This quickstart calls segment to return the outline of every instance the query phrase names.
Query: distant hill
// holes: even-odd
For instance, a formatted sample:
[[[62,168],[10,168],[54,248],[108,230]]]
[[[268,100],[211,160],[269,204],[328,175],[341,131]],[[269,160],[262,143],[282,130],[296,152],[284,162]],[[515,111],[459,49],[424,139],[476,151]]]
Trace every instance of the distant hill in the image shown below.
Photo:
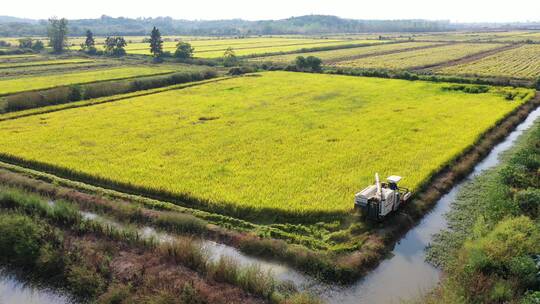
[[[38,23],[38,20],[22,18],[7,16],[1,16],[0,14],[0,23]]]
[[[363,20],[345,19],[334,16],[318,15],[310,15],[278,20],[248,21],[239,19],[203,21],[199,20],[176,20],[169,17],[147,18],[115,18],[104,15],[100,18],[92,19],[69,20],[70,35],[78,36],[83,35],[88,28],[98,35],[147,35],[151,28],[156,25],[164,35],[266,35],[289,34],[318,34],[341,33],[378,32],[408,32],[443,31],[451,29],[451,24],[447,21],[409,20]],[[19,36],[46,35],[46,21],[26,19],[4,16],[0,16],[0,36]]]

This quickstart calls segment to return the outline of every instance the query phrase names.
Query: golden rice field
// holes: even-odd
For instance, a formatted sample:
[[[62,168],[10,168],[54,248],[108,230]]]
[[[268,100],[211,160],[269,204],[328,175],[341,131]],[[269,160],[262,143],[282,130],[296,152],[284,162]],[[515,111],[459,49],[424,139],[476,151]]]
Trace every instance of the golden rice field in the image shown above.
[[[193,41],[189,41],[195,49],[194,56],[200,58],[215,58],[222,57],[226,49],[231,47],[237,56],[255,55],[259,54],[283,52],[295,51],[307,48],[331,47],[355,44],[376,44],[383,43],[386,41],[372,40],[346,40],[324,39],[277,38],[249,38],[245,39],[236,39]],[[149,54],[149,48],[148,44],[138,44],[134,45],[129,45],[126,49],[128,53],[135,54]],[[168,42],[164,44],[164,51],[175,52],[176,42]]]
[[[253,58],[249,61],[260,62],[285,63],[291,63],[299,56],[314,56],[322,59],[324,63],[333,63],[349,59],[360,56],[373,55],[383,52],[398,51],[413,48],[438,45],[437,43],[425,42],[405,42],[403,43],[397,43],[385,44],[370,46],[323,51],[300,53]]]
[[[338,62],[336,66],[344,67],[367,68],[402,69],[418,68],[442,63],[475,54],[481,52],[504,46],[500,44],[475,44],[467,43],[463,44],[453,44],[431,48],[401,52],[387,55],[374,56],[351,60]]]
[[[57,74],[34,76],[5,79],[0,79],[0,95],[5,95],[25,91],[53,88],[54,87],[68,85],[94,82],[99,81],[122,79],[143,76],[155,75],[174,72],[177,68],[164,66],[163,67],[137,66],[127,67],[103,69],[98,69],[89,71]]]
[[[0,122],[0,153],[40,162],[143,189],[189,197],[206,202],[216,210],[273,210],[299,215],[315,212],[345,212],[351,209],[355,192],[372,182],[374,172],[379,172],[383,176],[395,174],[404,176],[402,184],[415,189],[428,177],[475,142],[479,136],[532,95],[532,89],[492,88],[489,93],[475,94],[444,90],[449,84],[427,82],[281,72],[266,72],[248,77],[239,77],[187,88],[131,98],[111,103],[70,109]],[[518,91],[520,98],[509,102],[504,97],[506,90]]]
[[[535,78],[540,76],[540,45],[531,44],[533,45],[525,45],[512,49],[496,53],[478,60],[460,65],[451,66],[438,70],[439,73],[448,74],[470,75],[489,76],[499,76],[521,78]]]

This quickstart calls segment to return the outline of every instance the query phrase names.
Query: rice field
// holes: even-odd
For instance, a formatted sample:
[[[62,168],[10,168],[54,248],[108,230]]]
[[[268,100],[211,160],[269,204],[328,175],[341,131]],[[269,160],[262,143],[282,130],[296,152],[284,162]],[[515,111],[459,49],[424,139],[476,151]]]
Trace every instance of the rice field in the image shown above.
[[[494,54],[475,61],[459,65],[447,67],[439,70],[437,72],[445,74],[472,75],[485,76],[498,76],[520,78],[535,78],[540,77],[540,45],[524,45],[519,47]]]
[[[73,64],[79,64],[95,62],[93,60],[83,59],[59,59],[57,60],[32,61],[27,62],[5,63],[0,63],[0,69],[15,68],[27,67],[42,66],[58,65]]]
[[[247,38],[245,39],[204,40],[198,41],[188,41],[195,49],[194,57],[205,58],[215,58],[222,57],[226,49],[230,47],[234,50],[237,56],[255,55],[259,54],[294,51],[306,48],[312,48],[338,46],[356,44],[374,44],[383,43],[386,41],[372,40],[347,40],[325,39],[280,38]],[[129,54],[149,54],[149,45],[146,43],[128,45],[126,49]],[[165,51],[169,51],[174,53],[177,42],[165,42],[163,46]]]
[[[343,67],[366,68],[401,69],[407,69],[424,67],[438,64],[472,55],[477,53],[494,49],[504,45],[498,44],[469,44],[453,44],[431,48],[401,52],[387,55],[373,56],[351,60],[338,62],[335,66]]]
[[[352,208],[354,193],[372,181],[375,171],[384,176],[395,174],[404,176],[403,185],[415,189],[432,174],[475,142],[479,136],[532,95],[532,89],[492,88],[488,93],[472,94],[444,89],[450,84],[329,75],[277,72],[266,72],[246,77],[234,78],[192,87],[125,99],[111,103],[64,110],[1,122],[0,153],[49,164],[99,178],[157,192],[169,193],[202,201],[216,209],[276,210],[297,215],[315,212],[346,212]],[[517,91],[520,97],[512,101],[504,99],[507,90]]]
[[[288,63],[294,62],[297,56],[314,56],[323,60],[323,63],[333,63],[353,58],[360,56],[375,55],[382,52],[399,51],[407,49],[438,45],[437,43],[425,42],[406,42],[402,43],[395,43],[361,47],[341,49],[325,51],[312,52],[278,55],[256,58],[251,59],[250,61],[257,62]]]
[[[0,95],[6,95],[26,91],[46,89],[60,86],[86,83],[109,80],[121,79],[162,74],[174,72],[177,68],[164,66],[157,67],[143,66],[126,67],[95,70],[80,72],[22,77],[10,79],[0,79]]]

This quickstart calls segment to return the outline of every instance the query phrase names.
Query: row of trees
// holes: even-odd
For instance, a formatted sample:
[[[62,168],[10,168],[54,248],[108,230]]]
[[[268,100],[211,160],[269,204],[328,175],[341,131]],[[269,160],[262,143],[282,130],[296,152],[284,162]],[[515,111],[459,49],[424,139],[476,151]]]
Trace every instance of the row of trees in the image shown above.
[[[154,26],[150,34],[150,38],[148,41],[150,45],[150,51],[155,60],[159,61],[166,55],[181,59],[188,59],[193,58],[194,49],[189,43],[181,41],[177,43],[174,54],[167,53],[163,51],[163,40],[159,29]],[[64,18],[60,19],[52,18],[49,21],[48,35],[51,47],[55,53],[62,53],[67,47],[68,21]],[[122,56],[126,54],[125,48],[127,44],[126,40],[120,36],[109,36],[105,38],[104,49],[104,54],[112,56]],[[87,29],[85,42],[81,44],[81,50],[89,54],[93,55],[98,53],[93,32]],[[224,53],[223,62],[225,66],[232,66],[237,64],[238,60],[232,48],[228,48]],[[41,41],[34,42],[30,39],[19,42],[25,47],[30,48],[35,47],[39,48],[41,42],[41,49],[44,47]]]

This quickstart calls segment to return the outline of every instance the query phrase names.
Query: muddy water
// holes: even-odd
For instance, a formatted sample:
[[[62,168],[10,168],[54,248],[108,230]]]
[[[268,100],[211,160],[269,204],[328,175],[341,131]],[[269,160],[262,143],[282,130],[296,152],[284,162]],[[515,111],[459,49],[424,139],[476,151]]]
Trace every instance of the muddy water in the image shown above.
[[[17,278],[1,270],[0,271],[0,304],[63,304],[74,303],[70,298],[56,291],[49,289],[26,284]]]

